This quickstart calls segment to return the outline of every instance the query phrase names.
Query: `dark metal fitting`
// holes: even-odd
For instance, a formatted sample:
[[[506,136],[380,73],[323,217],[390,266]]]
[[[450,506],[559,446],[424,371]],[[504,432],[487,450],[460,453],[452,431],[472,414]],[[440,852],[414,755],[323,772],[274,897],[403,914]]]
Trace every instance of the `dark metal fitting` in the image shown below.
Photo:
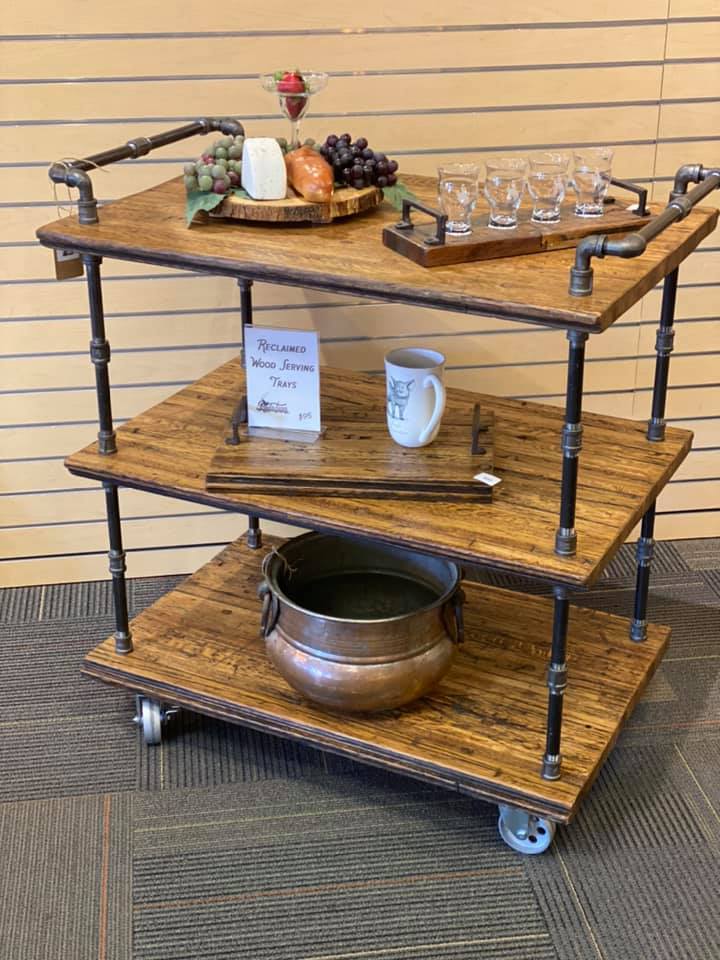
[[[659,327],[657,331],[656,338],[655,349],[658,355],[663,356],[669,356],[673,350],[675,331],[673,328]]]
[[[119,574],[123,574],[126,570],[125,551],[113,550],[109,550],[109,571],[114,575]]]
[[[562,600],[566,599],[568,595],[568,591],[567,587],[560,585],[555,585],[553,588],[553,593],[554,597],[558,600]]]
[[[693,208],[693,202],[688,196],[683,194],[672,198],[668,204],[668,209],[674,209],[679,211],[680,215],[677,219],[682,220],[690,213]]]
[[[592,295],[593,287],[593,270],[591,267],[585,268],[580,268],[573,266],[570,271],[570,278],[569,291],[570,295],[578,297]]]
[[[111,354],[110,346],[107,340],[94,340],[90,342],[90,356],[93,364],[105,364],[109,362]]]
[[[640,537],[637,542],[636,549],[636,555],[638,566],[650,566],[654,555],[655,539],[646,537]]]
[[[569,458],[574,458],[578,457],[582,446],[582,440],[583,428],[582,423],[567,423],[563,426],[561,447],[564,457]]]
[[[247,531],[247,544],[250,549],[259,549],[262,545],[262,532],[260,528],[249,527]]]
[[[140,137],[129,141],[126,144],[127,148],[131,150],[133,158],[137,158],[148,154],[153,148],[153,143],[148,137]]]
[[[555,551],[558,555],[565,556],[572,556],[576,554],[577,535],[574,528],[567,528],[561,527],[556,531],[555,546]]]
[[[547,672],[547,685],[549,690],[552,695],[562,695],[567,687],[567,676],[568,672],[566,663],[558,664],[551,663]]]
[[[210,121],[210,129],[214,129],[219,131],[226,135],[241,136],[245,133],[243,125],[239,120],[232,118],[224,118],[220,119],[215,119]]]
[[[571,329],[567,331],[566,337],[573,347],[581,347],[588,339],[589,335],[586,331]]]
[[[127,654],[133,652],[132,635],[129,631],[122,631],[118,630],[114,632],[115,646],[115,652],[118,654]]]
[[[648,440],[656,442],[665,440],[666,424],[664,418],[653,417],[649,420],[648,425],[647,436]]]
[[[546,754],[543,757],[541,769],[541,778],[548,780],[556,780],[560,779],[560,771],[562,758],[560,754]]]
[[[98,431],[98,450],[100,454],[113,454],[117,452],[116,435],[114,431]]]
[[[631,640],[635,642],[644,642],[647,638],[647,629],[648,623],[646,619],[632,619],[629,634]]]
[[[670,201],[685,194],[689,183],[698,183],[704,178],[703,173],[703,168],[701,164],[685,164],[678,169],[675,176],[673,187],[670,194]]]

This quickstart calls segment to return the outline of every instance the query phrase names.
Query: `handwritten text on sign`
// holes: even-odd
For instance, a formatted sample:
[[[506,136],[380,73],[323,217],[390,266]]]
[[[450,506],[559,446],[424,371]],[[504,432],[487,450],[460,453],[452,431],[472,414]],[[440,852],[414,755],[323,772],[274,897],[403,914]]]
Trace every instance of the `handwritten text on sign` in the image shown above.
[[[316,332],[262,327],[248,324],[245,328],[245,361],[247,380],[248,418],[249,426],[315,431],[321,430],[320,411],[318,336]]]

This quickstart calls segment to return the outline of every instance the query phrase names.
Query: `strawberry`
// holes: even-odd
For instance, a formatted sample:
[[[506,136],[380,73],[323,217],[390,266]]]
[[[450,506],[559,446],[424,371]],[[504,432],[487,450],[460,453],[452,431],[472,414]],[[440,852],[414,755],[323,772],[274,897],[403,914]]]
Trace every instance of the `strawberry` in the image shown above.
[[[298,69],[291,71],[278,71],[275,75],[277,82],[277,92],[285,97],[285,108],[290,119],[298,119],[303,112],[306,102],[306,84]],[[301,94],[301,96],[288,96],[291,94]]]

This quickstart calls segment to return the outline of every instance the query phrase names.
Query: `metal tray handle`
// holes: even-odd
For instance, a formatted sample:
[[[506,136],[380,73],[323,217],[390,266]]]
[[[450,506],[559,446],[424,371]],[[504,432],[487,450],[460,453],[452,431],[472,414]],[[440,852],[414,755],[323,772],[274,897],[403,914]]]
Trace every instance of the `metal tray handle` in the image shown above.
[[[396,229],[405,231],[413,229],[414,226],[411,220],[410,211],[414,208],[436,220],[436,232],[434,236],[426,237],[424,243],[432,246],[445,244],[445,230],[447,222],[447,216],[441,212],[412,199],[403,198],[402,205],[402,219],[394,225]]]

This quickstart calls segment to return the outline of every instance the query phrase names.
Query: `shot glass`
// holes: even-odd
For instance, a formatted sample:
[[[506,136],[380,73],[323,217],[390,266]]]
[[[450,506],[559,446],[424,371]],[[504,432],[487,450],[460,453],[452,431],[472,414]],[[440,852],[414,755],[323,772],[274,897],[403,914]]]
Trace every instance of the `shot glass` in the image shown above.
[[[559,221],[561,204],[566,194],[568,178],[569,155],[555,152],[543,152],[530,156],[527,184],[529,193],[533,201],[532,221],[543,223],[553,223]]]
[[[479,167],[471,163],[453,163],[438,167],[438,199],[441,210],[447,216],[446,233],[452,236],[466,236],[472,231],[471,218],[479,196]]]
[[[500,229],[514,229],[517,225],[517,213],[526,183],[527,161],[520,157],[501,157],[486,161],[486,176],[484,192],[490,206],[489,227]]]
[[[573,186],[577,196],[575,207],[575,215],[582,217],[598,217],[603,215],[604,209],[603,202],[610,184],[613,153],[612,149],[605,147],[597,147],[575,151],[574,159]]]

